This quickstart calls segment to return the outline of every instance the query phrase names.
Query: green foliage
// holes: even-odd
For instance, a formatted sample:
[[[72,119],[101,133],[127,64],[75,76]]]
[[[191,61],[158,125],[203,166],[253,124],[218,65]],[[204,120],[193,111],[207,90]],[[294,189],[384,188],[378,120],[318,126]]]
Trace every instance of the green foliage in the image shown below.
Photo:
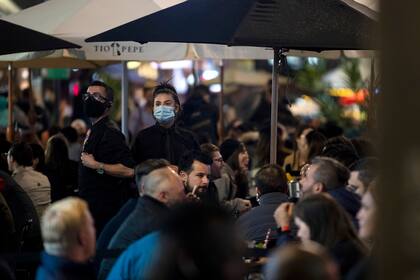
[[[315,93],[323,92],[326,88],[326,84],[322,82],[322,78],[324,74],[326,74],[327,70],[326,68],[326,64],[324,60],[319,60],[317,64],[310,64],[307,59],[304,64],[302,69],[297,72],[296,79],[296,84],[301,88],[310,92]]]
[[[363,82],[359,68],[359,61],[356,59],[343,58],[342,62],[342,66],[343,70],[346,75],[346,83],[347,87],[355,91],[367,86]]]
[[[339,98],[331,96],[328,92],[329,90],[328,85],[322,82],[322,78],[327,72],[327,67],[325,60],[320,59],[317,64],[312,64],[306,61],[302,69],[297,72],[296,77],[296,82],[297,86],[309,92],[320,105],[321,117],[324,121],[332,121],[336,123],[348,132],[353,131],[355,128],[352,120],[344,116],[344,111],[345,107],[339,103]],[[359,60],[343,58],[341,61],[341,66],[346,76],[346,81],[347,87],[355,91],[356,91],[366,86],[365,85],[362,79],[359,69]],[[365,112],[366,108],[363,104],[360,109]],[[359,128],[363,126],[362,123]]]

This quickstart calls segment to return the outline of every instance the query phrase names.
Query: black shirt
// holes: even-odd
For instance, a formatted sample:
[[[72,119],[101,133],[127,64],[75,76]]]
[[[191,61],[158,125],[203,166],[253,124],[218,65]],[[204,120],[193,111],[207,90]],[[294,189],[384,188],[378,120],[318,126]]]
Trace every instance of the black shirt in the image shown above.
[[[79,167],[79,195],[88,202],[91,213],[95,221],[97,236],[109,220],[114,216],[129,197],[129,188],[130,180],[99,173],[94,169],[88,168],[80,164]],[[124,137],[115,124],[107,117],[100,120],[93,125],[83,148],[83,152],[93,154],[96,161],[108,164],[122,164],[128,167],[133,167],[134,163]]]
[[[83,152],[85,152],[93,155],[96,161],[108,164],[122,164],[128,167],[133,167],[134,163],[129,149],[125,141],[125,137],[120,131],[117,126],[106,117],[95,123],[91,129],[89,136],[83,147]],[[98,191],[102,193],[106,192],[112,195],[125,190],[121,189],[128,186],[128,180],[104,174],[100,174],[94,169],[88,168],[80,164],[79,167],[79,191],[81,196],[84,197],[92,195],[96,195]]]
[[[138,164],[148,159],[153,159],[162,158],[167,160],[176,166],[183,153],[190,150],[199,150],[200,148],[195,136],[193,132],[177,126],[177,124],[169,128],[165,128],[156,123],[156,124],[139,132],[136,137],[132,149],[134,159]]]

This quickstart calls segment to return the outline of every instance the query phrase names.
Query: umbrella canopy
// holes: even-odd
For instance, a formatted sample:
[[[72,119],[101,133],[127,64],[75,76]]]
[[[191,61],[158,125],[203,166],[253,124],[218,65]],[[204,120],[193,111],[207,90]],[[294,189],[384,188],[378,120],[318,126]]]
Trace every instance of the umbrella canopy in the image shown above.
[[[177,42],[223,44],[234,46],[254,46],[319,51],[325,50],[366,49],[373,48],[371,33],[375,25],[375,21],[339,0],[304,0],[300,1],[292,0],[190,0],[110,30],[87,39],[88,42],[103,41],[134,41],[142,43],[151,42]]]
[[[113,0],[50,0],[22,11],[16,14],[6,17],[8,21],[35,29],[81,45],[81,49],[76,52],[72,51],[65,52],[61,51],[53,52],[30,53],[8,56],[0,56],[0,66],[2,66],[1,61],[6,62],[13,61],[16,67],[59,67],[90,68],[98,65],[109,64],[101,61],[127,61],[131,60],[144,61],[160,61],[190,59],[271,59],[271,52],[265,48],[247,47],[228,48],[224,46],[178,43],[152,43],[143,45],[132,41],[123,41],[104,43],[88,43],[83,41],[88,37],[163,9],[183,2],[183,0],[122,0],[117,3]]]
[[[340,0],[214,0],[210,1],[202,0],[190,0],[155,13],[89,38],[85,41],[90,42],[124,40],[134,41],[142,43],[151,42],[177,42],[219,44],[223,44],[231,46],[246,46],[269,47],[274,49],[273,79],[272,92],[270,157],[270,163],[276,163],[277,143],[277,128],[278,86],[277,82],[278,68],[281,57],[280,50],[291,49],[310,51],[337,50],[356,50],[373,48],[373,32],[376,27],[376,22],[370,17]]]
[[[42,33],[28,28],[2,20],[0,20],[0,54],[8,54],[29,51],[36,51],[57,49],[70,48],[79,48],[80,46]]]

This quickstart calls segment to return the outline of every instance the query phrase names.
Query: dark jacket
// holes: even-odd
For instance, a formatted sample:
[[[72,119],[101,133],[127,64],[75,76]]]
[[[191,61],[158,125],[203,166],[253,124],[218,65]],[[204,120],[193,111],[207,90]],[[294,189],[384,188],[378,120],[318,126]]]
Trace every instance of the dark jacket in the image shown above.
[[[183,153],[190,150],[200,150],[198,142],[194,133],[190,131],[175,125],[170,128],[165,128],[156,123],[156,124],[139,132],[136,137],[132,149],[133,156],[136,163],[140,163],[148,159],[153,159],[162,158],[167,160],[173,164],[178,166],[178,162]]]
[[[78,167],[78,163],[71,160],[67,160],[69,161],[61,163],[60,167],[54,167],[46,163],[45,170],[45,174],[50,182],[51,186],[51,202],[54,202],[69,196],[75,196],[75,190],[77,187]]]
[[[16,252],[18,248],[16,240],[16,234],[13,217],[10,209],[6,201],[1,193],[0,194],[0,249],[0,253],[7,253]]]
[[[129,188],[129,180],[104,174],[100,174],[95,170],[84,166],[80,163],[79,170],[79,190],[80,196],[88,202],[91,213],[94,218],[98,236],[105,225],[119,210],[122,205],[128,200]],[[122,164],[128,167],[134,166],[130,151],[125,141],[125,137],[116,126],[109,118],[103,118],[94,124],[83,148],[83,152],[93,154],[96,161],[108,164]]]
[[[217,133],[218,113],[218,108],[215,106],[204,101],[204,99],[199,95],[193,95],[184,103],[182,112],[179,120],[182,124],[182,126],[187,128],[194,132],[196,135],[204,137],[211,141],[212,143],[216,143],[218,137]]]
[[[277,226],[273,216],[275,211],[280,204],[288,201],[288,197],[285,194],[278,192],[263,194],[260,199],[260,205],[252,209],[244,214],[239,218],[237,222],[244,236],[243,237],[247,240],[264,241],[267,233],[268,229],[271,229],[271,234],[270,238],[277,238],[277,231],[276,233]]]
[[[363,248],[359,245],[352,241],[348,240],[344,240],[337,243],[330,251],[331,255],[332,255],[339,266],[340,272],[343,280],[351,270],[353,268],[365,257],[365,252]]]
[[[25,250],[34,251],[42,249],[42,242],[40,228],[40,222],[36,211],[32,201],[24,190],[15,182],[11,176],[4,172],[0,171],[0,178],[4,180],[4,189],[2,190],[2,194],[8,204],[14,220],[17,242],[21,243],[23,240],[23,249]]]
[[[139,198],[136,206],[132,213],[128,216],[111,240],[108,249],[125,249],[134,242],[152,231],[159,230],[162,224],[161,224],[164,217],[169,211],[166,205],[151,197],[145,195]],[[115,258],[108,258],[103,260],[100,267],[99,279],[105,279],[112,268],[115,261]]]
[[[37,271],[36,278],[38,280],[92,280],[96,279],[96,277],[93,265],[89,263],[78,263],[74,262],[62,257],[53,256],[43,252],[41,256],[41,264]]]
[[[361,206],[361,202],[360,197],[356,194],[348,190],[344,187],[340,187],[327,191],[337,202],[339,204],[343,207],[350,216],[350,217],[357,229],[358,227],[358,223],[356,217],[357,214]]]
[[[119,211],[106,225],[98,238],[96,246],[97,250],[96,260],[99,265],[102,260],[102,252],[107,249],[110,242],[113,237],[118,230],[127,218],[134,210],[136,206],[138,198],[130,198]]]

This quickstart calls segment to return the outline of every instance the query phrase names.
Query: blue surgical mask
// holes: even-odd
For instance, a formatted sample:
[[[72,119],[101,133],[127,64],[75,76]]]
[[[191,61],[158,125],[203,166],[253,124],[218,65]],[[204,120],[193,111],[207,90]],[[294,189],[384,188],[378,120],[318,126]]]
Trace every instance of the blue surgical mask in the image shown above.
[[[159,123],[162,124],[168,124],[172,122],[174,120],[175,116],[175,109],[173,108],[175,107],[162,105],[157,107],[154,110],[154,116]]]

